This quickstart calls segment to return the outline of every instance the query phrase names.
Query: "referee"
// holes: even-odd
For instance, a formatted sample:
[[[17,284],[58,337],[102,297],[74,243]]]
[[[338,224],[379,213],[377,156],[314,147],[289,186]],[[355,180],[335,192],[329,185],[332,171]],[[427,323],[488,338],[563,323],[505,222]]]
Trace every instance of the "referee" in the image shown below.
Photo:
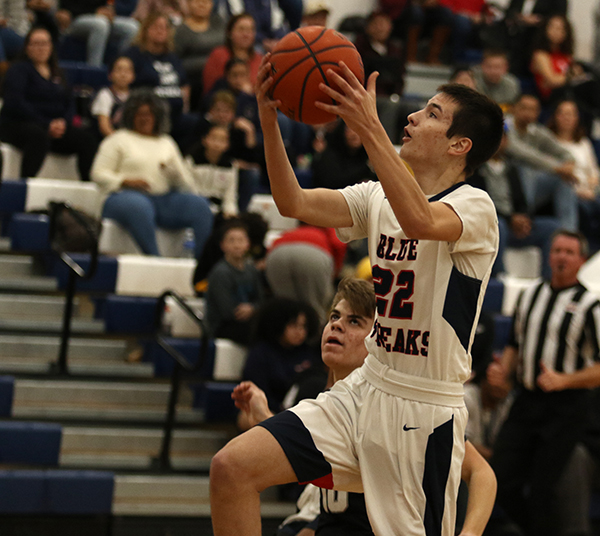
[[[588,254],[587,242],[581,233],[559,230],[553,236],[549,259],[552,279],[526,289],[519,298],[513,320],[512,334],[500,360],[491,364],[488,369],[488,380],[491,385],[508,391],[511,379],[516,372],[517,394],[513,407],[497,438],[491,463],[498,478],[498,502],[513,521],[531,536],[551,536],[559,534],[561,505],[557,504],[555,490],[557,482],[576,444],[582,436],[587,416],[589,390],[600,385],[599,341],[600,337],[600,301],[577,281],[577,275]]]

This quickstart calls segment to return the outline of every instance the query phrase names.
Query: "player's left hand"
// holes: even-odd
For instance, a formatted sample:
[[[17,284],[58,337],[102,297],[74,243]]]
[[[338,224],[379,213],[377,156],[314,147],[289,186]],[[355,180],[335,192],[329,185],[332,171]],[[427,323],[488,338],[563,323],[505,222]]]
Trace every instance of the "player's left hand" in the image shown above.
[[[369,77],[365,88],[343,61],[338,64],[341,70],[341,75],[330,68],[326,73],[328,80],[339,88],[339,91],[323,83],[318,87],[338,104],[332,105],[317,101],[315,105],[319,108],[341,117],[349,127],[361,136],[367,132],[372,131],[374,126],[379,122],[376,104],[376,83],[379,73],[374,71]]]
[[[561,391],[567,389],[568,386],[567,381],[567,375],[563,373],[560,373],[546,367],[544,363],[540,363],[541,372],[536,381],[537,385],[545,392]]]

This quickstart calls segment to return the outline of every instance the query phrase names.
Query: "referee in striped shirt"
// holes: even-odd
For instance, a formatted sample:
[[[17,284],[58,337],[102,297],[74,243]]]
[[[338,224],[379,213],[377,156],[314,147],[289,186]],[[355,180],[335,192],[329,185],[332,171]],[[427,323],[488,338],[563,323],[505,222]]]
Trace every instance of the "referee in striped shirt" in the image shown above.
[[[587,417],[589,390],[600,385],[600,301],[577,281],[577,275],[588,254],[587,242],[581,233],[559,230],[553,236],[549,260],[552,279],[530,287],[521,294],[515,311],[511,338],[500,360],[491,364],[488,369],[488,380],[491,385],[508,392],[511,379],[515,374],[518,392],[513,407],[497,438],[492,463],[498,479],[498,501],[508,515],[530,536],[552,536],[560,533],[560,505],[556,504],[555,486],[575,446],[582,437]]]

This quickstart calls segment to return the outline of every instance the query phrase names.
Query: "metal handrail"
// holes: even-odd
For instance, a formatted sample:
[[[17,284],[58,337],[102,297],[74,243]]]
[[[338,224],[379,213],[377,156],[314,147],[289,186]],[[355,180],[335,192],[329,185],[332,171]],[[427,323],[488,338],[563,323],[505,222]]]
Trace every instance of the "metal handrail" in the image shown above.
[[[74,297],[75,297],[77,279],[90,279],[95,275],[98,265],[98,241],[97,231],[91,227],[88,221],[80,217],[79,213],[67,204],[63,202],[51,202],[49,214],[50,220],[49,238],[51,250],[56,253],[68,268],[68,279],[65,294],[65,303],[59,351],[57,363],[53,367],[56,373],[62,375],[68,375],[68,348],[71,335],[71,329]],[[90,262],[87,271],[80,265],[65,251],[59,245],[56,240],[57,228],[57,220],[61,211],[68,211],[83,227],[90,240]]]
[[[160,297],[157,304],[154,327],[155,339],[158,345],[165,350],[174,361],[173,371],[171,377],[171,387],[163,432],[163,438],[160,453],[154,461],[154,468],[160,470],[171,470],[170,455],[170,448],[175,421],[177,404],[182,371],[193,373],[203,369],[208,351],[209,339],[203,320],[176,291],[167,290]],[[191,363],[176,349],[169,343],[166,336],[162,333],[163,319],[166,301],[170,296],[200,328],[200,351],[198,360],[195,364]]]

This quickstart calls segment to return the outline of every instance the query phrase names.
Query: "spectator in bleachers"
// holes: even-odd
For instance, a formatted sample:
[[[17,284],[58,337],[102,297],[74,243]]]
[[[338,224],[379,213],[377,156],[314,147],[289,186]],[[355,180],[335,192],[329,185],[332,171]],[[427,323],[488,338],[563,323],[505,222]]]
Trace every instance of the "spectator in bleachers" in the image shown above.
[[[173,35],[173,28],[168,18],[160,13],[151,13],[141,24],[140,30],[133,46],[125,53],[132,59],[135,70],[135,81],[132,87],[144,87],[153,88],[157,96],[165,99],[169,102],[171,117],[171,134],[183,151],[189,146],[194,136],[198,121],[195,115],[188,113],[190,108],[190,89],[185,71],[180,60],[174,52]]]
[[[301,26],[317,26],[328,27],[328,19],[330,12],[330,8],[326,0],[307,0],[304,4],[303,8]]]
[[[98,145],[92,133],[72,125],[74,106],[72,95],[59,69],[55,51],[49,32],[42,28],[33,28],[26,37],[22,59],[14,63],[7,72],[4,79],[4,104],[0,112],[0,140],[15,146],[23,152],[21,171],[21,177],[35,177],[41,167],[49,150],[60,154],[76,154],[79,173],[82,180],[89,180],[89,171]]]
[[[115,60],[109,73],[110,87],[102,88],[97,94],[91,106],[91,115],[96,118],[100,135],[104,137],[113,133],[116,129],[120,128],[123,116],[123,109],[130,93],[129,89],[135,78],[134,66],[130,58],[125,56],[121,56]]]
[[[546,20],[540,28],[535,41],[531,64],[531,70],[534,76],[538,93],[543,103],[547,105],[552,105],[565,98],[572,96],[589,114],[600,112],[600,88],[593,76],[589,73],[584,72],[582,65],[575,61],[573,57],[574,44],[572,27],[568,19],[561,15],[555,15]]]
[[[302,10],[300,0],[274,1],[238,0],[216,0],[216,6],[217,10],[226,21],[245,13],[250,15],[255,23],[256,37],[256,44],[263,52],[270,52],[277,41],[288,32],[292,24],[287,22],[286,18],[290,15],[294,18],[297,27],[299,16]],[[285,6],[285,10],[281,6]]]
[[[59,27],[62,32],[86,40],[87,52],[87,64],[99,67],[103,65],[106,48],[110,39],[118,42],[119,51],[123,51],[132,41],[138,32],[139,24],[136,20],[128,17],[123,17],[115,15],[114,6],[107,0],[60,0],[59,9],[55,15]]]
[[[27,16],[25,0],[0,0],[0,74],[4,73],[8,67],[7,61],[16,57],[23,47],[24,39],[30,28],[30,24]]]
[[[325,144],[317,147],[312,163],[312,180],[313,186],[334,189],[338,189],[361,182],[371,180],[376,180],[376,176],[373,171],[369,162],[368,156],[358,135],[344,123],[340,121],[335,129],[330,135],[325,137]]]
[[[54,14],[58,0],[26,0],[26,5],[32,25],[36,27],[43,27],[49,31],[52,37],[54,44],[58,42],[60,32]]]
[[[575,174],[578,180],[575,189],[579,201],[580,217],[580,229],[586,236],[593,251],[600,249],[600,191],[599,186],[600,172],[595,151],[590,139],[586,136],[577,105],[574,101],[567,100],[559,103],[550,119],[548,126],[555,134],[559,143],[571,153],[575,159]]]
[[[213,218],[207,199],[197,195],[193,179],[174,140],[167,134],[169,118],[166,103],[149,90],[138,90],[130,96],[125,106],[123,116],[123,128],[103,140],[94,161],[91,176],[106,196],[103,208],[103,217],[112,218],[130,232],[144,254],[158,256],[159,252],[156,240],[156,226],[169,229],[192,228],[194,232],[196,260],[200,258],[206,241],[211,233]]]
[[[318,352],[315,347],[307,342],[313,341],[319,330],[319,320],[314,310],[304,302],[287,298],[274,298],[263,304],[258,311],[254,341],[249,350],[242,376],[242,381],[251,381],[265,393],[269,409],[276,414],[284,409],[284,400],[291,386],[298,382],[299,378],[313,372],[315,367],[322,368]],[[250,423],[244,419],[245,415],[242,411],[238,420],[239,427],[244,430],[250,427]]]
[[[171,23],[175,26],[177,26],[182,23],[184,19],[188,14],[188,8],[186,0],[138,0],[136,8],[131,16],[141,22],[147,18],[151,13],[155,12],[160,13],[168,17]]]
[[[130,17],[134,11],[137,5],[138,0],[114,0],[115,13],[120,16]]]
[[[206,314],[207,328],[211,337],[229,339],[243,345],[248,345],[251,339],[253,324],[257,311],[263,299],[263,289],[259,273],[253,262],[247,258],[250,248],[250,241],[247,228],[243,222],[236,220],[229,220],[222,226],[220,244],[224,257],[214,265],[208,276],[208,286],[206,294]]]
[[[500,49],[487,49],[484,50],[481,64],[473,67],[472,71],[477,90],[497,102],[505,113],[509,112],[521,93],[520,83],[517,77],[509,72],[509,63],[507,51]]]
[[[333,294],[335,278],[340,274],[347,246],[338,239],[333,229],[306,225],[301,225],[294,229],[287,231],[274,242],[267,256],[265,274],[274,295],[291,299],[304,300],[314,308],[322,322],[325,322],[330,299]]]
[[[188,0],[188,14],[181,25],[177,27],[174,38],[175,52],[180,59],[188,77],[191,87],[191,105],[194,109],[199,105],[202,92],[202,75],[204,67],[212,50],[225,42],[225,24],[221,17],[213,10],[213,0]]]
[[[492,159],[482,165],[468,180],[469,184],[482,189],[489,194],[496,208],[500,233],[498,253],[491,273],[495,276],[504,273],[504,253],[507,247],[517,248],[531,246],[540,248],[542,255],[542,261],[541,272],[543,277],[549,278],[551,273],[548,261],[552,235],[559,227],[558,219],[547,216],[532,216],[529,211],[527,201],[523,192],[520,173],[518,167],[505,155],[508,139],[505,134],[498,151]]]
[[[402,108],[400,101],[400,96],[403,92],[405,67],[404,62],[404,52],[400,43],[396,40],[391,38],[392,28],[392,21],[388,14],[381,11],[374,11],[368,16],[364,33],[359,34],[355,40],[355,44],[362,58],[365,70],[365,79],[374,71],[379,71],[377,87],[377,104],[378,112],[388,136],[395,144],[398,140],[397,132],[398,130],[399,114]]]
[[[463,65],[458,65],[454,70],[451,75],[449,79],[449,83],[456,83],[464,85],[473,89],[476,89],[476,85],[472,70],[469,66]]]
[[[226,127],[230,134],[230,146],[229,153],[239,169],[239,186],[238,190],[239,196],[239,211],[244,212],[252,195],[258,191],[261,176],[258,163],[261,157],[258,143],[256,130],[252,122],[243,117],[236,117],[236,101],[234,95],[226,90],[216,91],[212,98],[210,107],[205,117],[201,120],[200,133],[206,132],[210,125],[215,124]]]
[[[554,213],[559,220],[562,227],[572,230],[578,230],[578,211],[577,196],[574,188],[577,178],[574,172],[575,162],[570,152],[560,145],[554,134],[546,127],[538,122],[541,109],[539,99],[533,95],[523,93],[513,107],[513,115],[508,134],[509,143],[505,152],[521,167],[523,186],[530,210],[535,214],[547,203],[552,202]]]
[[[247,63],[250,71],[250,81],[254,85],[262,57],[255,49],[256,33],[256,26],[253,16],[247,13],[242,13],[231,17],[227,24],[225,45],[217,47],[212,51],[208,59],[203,72],[203,83],[205,96],[211,91],[215,82],[224,76],[226,63],[233,57],[241,59]]]
[[[567,15],[568,0],[511,0],[505,12],[504,24],[507,30],[507,43],[510,53],[511,72],[519,76],[527,75],[529,71],[529,62],[531,57],[533,37],[544,20],[554,15]]]
[[[230,143],[229,136],[229,131],[227,127],[215,124],[210,126],[200,141],[191,148],[186,160],[191,167],[191,171],[199,193],[211,201],[215,208],[215,212],[221,212],[225,219],[238,215],[238,168],[233,165],[231,157],[228,152]]]
[[[479,38],[479,32],[484,28],[493,22],[493,14],[490,8],[489,3],[485,0],[440,0],[440,3],[450,8],[454,14],[452,25],[452,58],[454,63],[458,63],[468,61],[465,55],[467,48],[470,46],[477,49],[481,48],[481,42]]]
[[[225,69],[225,76],[214,83],[213,90],[216,91],[227,90],[235,96],[236,102],[236,117],[243,117],[252,122],[256,130],[258,136],[260,137],[260,124],[258,116],[258,106],[252,85],[250,81],[249,71],[247,63],[237,58],[231,58],[227,63]]]

